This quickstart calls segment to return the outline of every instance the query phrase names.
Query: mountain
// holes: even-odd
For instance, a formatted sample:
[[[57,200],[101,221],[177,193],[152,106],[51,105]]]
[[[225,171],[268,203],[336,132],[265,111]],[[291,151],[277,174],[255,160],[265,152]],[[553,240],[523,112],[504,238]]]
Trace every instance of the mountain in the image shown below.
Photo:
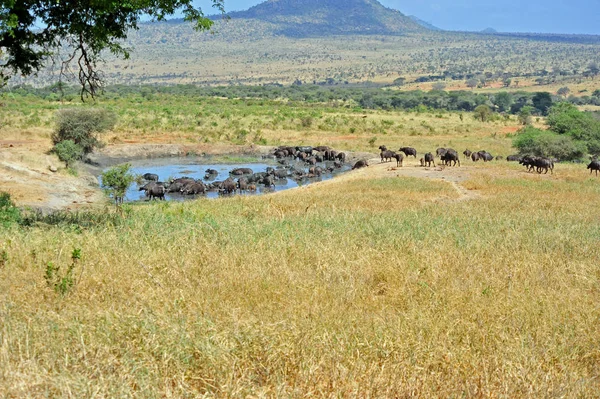
[[[411,15],[407,17],[409,18],[418,24],[422,26],[427,29],[434,31],[441,31],[443,30],[421,19],[416,16],[412,15]]]
[[[496,29],[489,27],[487,28],[482,30],[479,32],[486,34],[493,34],[498,33]]]
[[[378,0],[268,0],[245,11],[233,12],[228,15],[233,19],[255,19],[270,23],[275,25],[276,33],[292,37],[308,37],[338,35],[373,34],[384,35],[396,35],[413,32],[422,32],[428,29],[398,11],[384,7]]]

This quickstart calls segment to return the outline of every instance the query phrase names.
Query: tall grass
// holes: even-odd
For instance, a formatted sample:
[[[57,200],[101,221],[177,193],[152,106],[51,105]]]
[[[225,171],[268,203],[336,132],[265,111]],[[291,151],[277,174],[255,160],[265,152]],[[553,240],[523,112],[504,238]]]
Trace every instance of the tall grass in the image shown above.
[[[450,183],[409,178],[346,179],[266,196],[151,204],[129,208],[121,223],[97,223],[79,231],[56,224],[0,231],[0,250],[6,251],[8,259],[0,269],[0,396],[19,397],[506,397],[597,397],[600,390],[600,311],[598,307],[600,268],[598,208],[592,205],[600,192],[596,181],[569,169],[558,177],[496,175],[479,169],[464,186],[482,194],[477,200],[461,201]],[[43,281],[46,262],[67,268],[74,248],[81,249],[81,258],[74,269],[75,283],[68,295],[59,295]]]

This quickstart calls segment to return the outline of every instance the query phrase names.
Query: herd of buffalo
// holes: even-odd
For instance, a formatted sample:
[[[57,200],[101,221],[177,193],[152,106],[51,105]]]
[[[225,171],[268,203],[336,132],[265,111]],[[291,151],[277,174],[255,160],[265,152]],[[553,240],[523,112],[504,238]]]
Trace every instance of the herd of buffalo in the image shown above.
[[[537,156],[515,154],[506,157],[506,161],[515,161],[526,167],[527,171],[534,171],[545,174],[549,171],[553,173],[555,159]],[[447,166],[460,166],[460,157],[456,150],[449,148],[437,148],[435,156],[430,152],[426,153],[420,160],[420,166],[435,166],[435,158],[439,157],[443,164]],[[411,147],[402,147],[396,152],[389,150],[383,145],[379,147],[381,162],[389,162],[393,159],[397,161],[397,166],[402,166],[403,162],[404,156],[417,156],[417,150]],[[503,156],[495,156],[484,150],[474,152],[467,149],[462,152],[466,159],[471,159],[474,163],[480,160],[487,162],[494,160],[502,160]],[[600,162],[597,158],[593,157],[590,163],[587,167],[591,174],[594,170],[597,176],[600,169]],[[365,163],[360,166],[368,166]]]
[[[307,146],[290,147],[281,145],[266,157],[276,159],[278,164],[276,167],[267,167],[264,172],[255,172],[249,168],[235,168],[229,172],[229,177],[222,181],[217,181],[218,171],[213,169],[206,169],[204,179],[194,179],[190,177],[181,177],[172,179],[167,182],[160,182],[158,174],[146,173],[141,177],[148,182],[140,187],[139,191],[144,191],[149,199],[164,199],[166,193],[179,193],[185,195],[205,194],[210,191],[214,191],[220,194],[229,194],[249,192],[255,192],[260,186],[264,191],[274,188],[277,182],[287,179],[292,179],[298,182],[308,181],[343,168],[346,162],[346,153],[338,152],[326,146],[313,147]]]
[[[315,178],[342,168],[346,162],[347,156],[344,152],[339,152],[327,146],[280,146],[273,150],[267,157],[276,159],[278,166],[268,168],[263,172],[255,172],[249,168],[235,168],[229,172],[229,177],[221,182],[216,180],[218,173],[215,169],[206,169],[204,179],[195,179],[188,177],[179,177],[166,182],[160,182],[157,174],[147,173],[142,176],[148,182],[138,189],[145,192],[148,199],[164,199],[166,193],[178,193],[186,195],[204,194],[209,191],[215,191],[221,194],[230,194],[256,191],[259,185],[268,190],[275,186],[276,181],[289,178],[300,182],[306,179]],[[515,161],[526,167],[527,171],[535,171],[539,173],[553,173],[555,160],[546,157],[513,155],[508,155],[506,161]],[[444,166],[460,166],[460,157],[457,151],[451,148],[438,148],[434,154],[430,152],[424,154],[420,161],[421,166],[436,166],[435,158],[439,158]],[[411,147],[401,147],[397,152],[389,150],[383,145],[379,147],[381,162],[396,161],[396,166],[402,166],[404,158],[411,156],[417,159],[417,150]],[[475,162],[479,161],[488,162],[494,160],[503,160],[502,156],[495,156],[484,150],[473,152],[467,149],[463,153],[464,157]],[[600,162],[594,157],[587,168],[598,175],[600,169]],[[356,169],[369,166],[367,160],[357,160],[351,168]]]

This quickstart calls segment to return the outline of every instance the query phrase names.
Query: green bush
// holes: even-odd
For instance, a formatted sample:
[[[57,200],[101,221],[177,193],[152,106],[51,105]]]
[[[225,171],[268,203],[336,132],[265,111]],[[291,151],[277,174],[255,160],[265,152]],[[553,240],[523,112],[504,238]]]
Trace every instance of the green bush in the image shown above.
[[[0,192],[0,223],[3,227],[7,227],[13,224],[21,222],[22,218],[21,212],[19,208],[17,208],[11,198],[9,193]]]
[[[60,160],[65,163],[67,168],[74,162],[81,159],[84,153],[83,148],[72,140],[65,140],[56,144],[53,149],[53,152],[55,152]]]
[[[116,114],[108,110],[96,108],[72,108],[58,111],[56,117],[56,129],[52,136],[52,140],[54,145],[66,140],[71,140],[82,148],[84,155],[92,152],[96,147],[103,147],[97,136],[100,133],[113,128],[116,122]]]
[[[518,149],[521,154],[527,154],[555,158],[561,161],[579,159],[583,157],[587,149],[585,143],[573,140],[570,136],[562,135],[528,126],[522,129],[513,140],[513,146]]]
[[[126,164],[118,165],[104,172],[101,176],[102,184],[106,193],[114,199],[117,205],[123,202],[123,198],[128,188],[135,180],[135,176],[130,173],[131,164],[127,163]]]

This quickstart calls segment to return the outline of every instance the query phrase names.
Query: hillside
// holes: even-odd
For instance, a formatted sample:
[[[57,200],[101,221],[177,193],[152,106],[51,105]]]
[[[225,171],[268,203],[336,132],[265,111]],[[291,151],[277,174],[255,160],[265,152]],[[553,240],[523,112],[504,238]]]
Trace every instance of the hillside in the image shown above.
[[[428,22],[425,21],[413,15],[409,15],[408,18],[409,18],[418,24],[430,30],[437,31],[442,31],[443,29],[437,27]]]
[[[385,7],[376,0],[268,0],[245,11],[231,13],[230,18],[235,19],[255,19],[275,24],[277,33],[292,37],[359,34],[375,34],[394,35],[411,32],[421,32],[426,30],[422,25],[414,21],[400,12]]]

